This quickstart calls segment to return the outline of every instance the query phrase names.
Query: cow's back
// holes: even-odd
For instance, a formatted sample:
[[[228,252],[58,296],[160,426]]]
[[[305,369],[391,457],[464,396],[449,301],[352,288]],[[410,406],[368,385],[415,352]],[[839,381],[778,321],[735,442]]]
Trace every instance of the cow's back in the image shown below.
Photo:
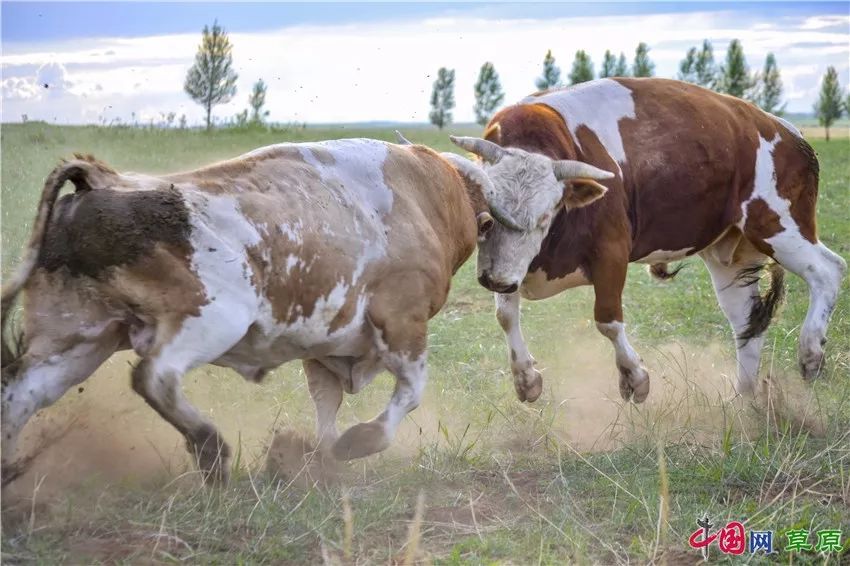
[[[691,84],[667,79],[617,78],[599,80],[561,90],[527,97],[520,105],[543,105],[556,111],[564,123],[553,127],[567,130],[578,158],[605,169],[615,171],[622,180],[622,196],[632,233],[632,260],[640,259],[657,250],[697,250],[709,244],[741,217],[740,205],[752,194],[757,150],[762,140],[778,140],[785,176],[817,175],[817,165],[810,148],[792,125],[738,98],[713,92]],[[572,214],[588,224],[587,217],[606,206],[601,204]]]

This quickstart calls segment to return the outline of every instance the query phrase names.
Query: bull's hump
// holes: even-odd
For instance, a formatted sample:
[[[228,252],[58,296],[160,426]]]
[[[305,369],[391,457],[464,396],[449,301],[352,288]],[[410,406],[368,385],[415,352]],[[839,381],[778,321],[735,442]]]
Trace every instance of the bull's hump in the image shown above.
[[[382,217],[388,215],[392,209],[393,193],[385,180],[385,165],[389,152],[387,144],[381,141],[365,139],[344,139],[304,144],[299,144],[298,149],[305,162],[315,169],[325,184],[338,189],[343,197],[348,197],[365,208],[373,211]]]
[[[527,97],[519,104],[543,104],[550,107],[560,114],[567,126],[577,146],[581,147],[576,131],[583,125],[594,133],[605,148],[613,160],[619,163],[626,163],[626,153],[620,130],[620,121],[624,119],[636,119],[635,104],[631,90],[619,82],[611,79],[599,79],[564,89]]]

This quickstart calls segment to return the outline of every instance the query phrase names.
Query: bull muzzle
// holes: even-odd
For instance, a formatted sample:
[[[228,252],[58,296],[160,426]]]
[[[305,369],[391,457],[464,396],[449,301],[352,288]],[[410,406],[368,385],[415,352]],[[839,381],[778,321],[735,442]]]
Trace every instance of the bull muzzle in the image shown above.
[[[483,270],[477,279],[482,286],[491,291],[502,294],[510,294],[516,292],[518,288],[518,283],[506,283],[492,279],[488,270]]]

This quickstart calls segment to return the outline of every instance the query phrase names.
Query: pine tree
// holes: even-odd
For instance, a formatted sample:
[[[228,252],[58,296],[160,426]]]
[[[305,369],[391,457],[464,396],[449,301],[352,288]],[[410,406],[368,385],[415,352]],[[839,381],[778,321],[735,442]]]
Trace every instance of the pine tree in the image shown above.
[[[691,47],[687,52],[685,58],[680,62],[678,75],[678,79],[682,81],[693,83],[697,83],[697,77],[695,68],[697,60],[697,51],[696,47]]]
[[[504,99],[504,95],[498,74],[495,70],[494,65],[490,62],[485,62],[481,67],[478,78],[474,86],[475,102],[473,109],[476,117],[476,122],[481,125],[485,125],[490,119]]]
[[[763,71],[757,75],[754,100],[757,105],[767,112],[773,113],[779,115],[783,113],[785,105],[780,106],[783,87],[777,63],[773,53],[768,53]]]
[[[559,67],[555,63],[555,59],[552,54],[551,50],[548,50],[544,59],[543,66],[543,74],[535,82],[536,87],[541,91],[560,86],[560,76],[561,72]]]
[[[714,59],[712,43],[706,39],[703,43],[701,51],[697,54],[694,66],[695,78],[695,83],[706,88],[715,89],[717,86],[717,69]]]
[[[441,67],[438,71],[438,75],[436,80],[433,84],[433,89],[431,99],[431,110],[429,116],[431,123],[442,129],[452,122],[452,110],[455,106],[454,93],[454,89],[455,71]]]
[[[569,74],[570,84],[573,85],[593,80],[595,74],[590,56],[583,50],[576,51],[576,53],[572,68]]]
[[[262,124],[269,114],[269,111],[263,109],[267,91],[267,87],[263,80],[261,79],[254,84],[252,92],[249,96],[249,105],[251,108],[251,122],[255,124]]]
[[[633,76],[638,77],[650,77],[654,75],[654,63],[650,60],[648,55],[649,49],[646,43],[642,42],[636,47],[635,57],[633,65]]]
[[[215,22],[211,29],[205,25],[202,34],[202,40],[195,58],[195,62],[188,71],[184,85],[184,90],[191,98],[204,107],[206,114],[206,128],[211,129],[211,110],[214,105],[226,103],[232,99],[236,92],[236,81],[238,76],[232,68],[232,46],[225,30]]]
[[[743,51],[742,45],[739,40],[733,39],[728,48],[724,65],[721,68],[719,90],[724,93],[741,98],[743,98],[754,85],[754,81],[750,74]]]
[[[616,65],[613,76],[618,77],[625,77],[629,76],[627,58],[626,60],[625,54],[621,52]]]
[[[829,66],[823,78],[819,98],[814,107],[815,112],[818,118],[819,124],[825,127],[826,141],[830,141],[829,128],[834,122],[842,116],[842,96],[837,73],[835,67]]]
[[[610,50],[606,50],[604,56],[602,65],[599,76],[600,78],[604,78],[611,77],[615,76],[617,62],[615,57]]]

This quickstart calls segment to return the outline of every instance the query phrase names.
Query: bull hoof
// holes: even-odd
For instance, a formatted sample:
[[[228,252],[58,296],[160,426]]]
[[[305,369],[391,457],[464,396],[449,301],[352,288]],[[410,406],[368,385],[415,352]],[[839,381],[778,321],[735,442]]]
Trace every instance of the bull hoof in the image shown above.
[[[208,436],[202,441],[193,444],[193,449],[199,469],[202,475],[204,485],[211,486],[226,486],[229,481],[230,472],[229,465],[230,448],[216,432]]]
[[[542,395],[543,383],[542,374],[530,364],[525,369],[513,369],[515,391],[520,402],[534,402]]]
[[[824,355],[822,351],[810,351],[806,352],[800,352],[799,359],[800,373],[805,381],[812,381],[820,376],[823,365]]]
[[[334,444],[331,452],[336,460],[350,460],[364,457],[384,450],[390,445],[390,439],[386,433],[383,423],[376,421],[372,421],[351,426]]]
[[[646,369],[641,366],[634,370],[620,367],[620,377],[619,386],[621,397],[626,401],[631,400],[636,403],[643,403],[646,399],[649,393],[650,387],[649,375]]]

